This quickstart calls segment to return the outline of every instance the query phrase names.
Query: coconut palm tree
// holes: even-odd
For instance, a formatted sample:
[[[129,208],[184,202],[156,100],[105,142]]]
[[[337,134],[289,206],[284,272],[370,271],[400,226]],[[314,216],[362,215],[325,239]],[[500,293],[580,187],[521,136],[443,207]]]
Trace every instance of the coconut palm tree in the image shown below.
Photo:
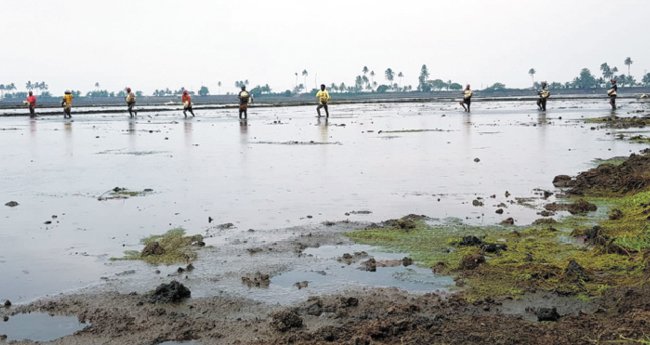
[[[533,85],[535,83],[534,76],[536,74],[536,70],[534,68],[530,68],[528,72],[528,73],[531,77]]]
[[[375,80],[374,82],[375,73],[373,69],[371,72],[370,70],[370,75],[372,84],[375,85]]]
[[[222,82],[220,81],[219,80],[217,84],[218,86],[218,91],[220,95],[220,89],[222,85]]]
[[[399,85],[401,88],[401,86],[403,79],[404,76],[402,72],[400,71],[398,74],[398,78],[400,79]]]
[[[307,83],[306,80],[309,74],[307,70],[305,69],[304,69],[301,74],[302,74],[303,78],[304,78],[304,82],[303,85],[305,86],[305,90],[307,86],[306,87]]]
[[[624,62],[624,63],[628,68],[628,76],[630,76],[630,67],[633,63],[632,59],[630,58],[632,57],[627,57]]]
[[[387,68],[385,72],[385,78],[389,81],[389,85],[392,85],[392,81],[394,80],[394,76],[395,76],[394,72],[391,68]]]
[[[612,76],[612,71],[609,65],[605,62],[600,65],[600,69],[602,73],[604,79],[610,79]]]
[[[363,75],[366,76],[364,75],[368,74],[369,70],[367,66],[364,66],[362,70]]]

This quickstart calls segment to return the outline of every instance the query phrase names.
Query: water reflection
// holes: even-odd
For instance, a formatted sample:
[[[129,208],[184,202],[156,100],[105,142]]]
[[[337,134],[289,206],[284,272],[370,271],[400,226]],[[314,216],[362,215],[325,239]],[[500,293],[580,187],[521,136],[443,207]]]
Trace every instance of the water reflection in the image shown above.
[[[317,124],[319,127],[320,132],[321,142],[328,142],[329,136],[328,130],[329,128],[328,117],[323,120],[319,116],[317,119]]]
[[[184,124],[184,132],[185,142],[186,146],[191,146],[193,143],[193,124],[192,119],[185,119]]]
[[[63,126],[64,138],[66,151],[66,155],[69,156],[73,156],[73,147],[74,149],[72,130],[72,122],[70,121],[64,121]]]

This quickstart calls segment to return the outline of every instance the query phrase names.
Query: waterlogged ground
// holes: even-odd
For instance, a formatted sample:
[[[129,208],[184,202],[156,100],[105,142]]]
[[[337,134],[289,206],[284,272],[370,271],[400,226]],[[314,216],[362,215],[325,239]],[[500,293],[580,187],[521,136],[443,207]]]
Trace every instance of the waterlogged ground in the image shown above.
[[[357,250],[348,243],[333,243],[327,232],[338,233],[376,222],[413,213],[441,219],[458,218],[469,224],[490,225],[512,216],[520,226],[539,217],[531,206],[541,202],[535,188],[553,191],[552,177],[559,174],[574,174],[593,166],[593,159],[626,156],[645,147],[641,144],[618,139],[613,130],[592,128],[578,120],[611,115],[605,100],[554,101],[547,114],[537,112],[533,104],[510,102],[476,103],[470,116],[448,103],[404,104],[333,105],[330,121],[316,119],[313,107],[252,108],[247,122],[241,124],[232,110],[197,111],[197,117],[185,120],[180,113],[145,113],[133,121],[125,114],[73,115],[73,122],[52,115],[32,120],[25,117],[0,117],[0,300],[9,299],[16,303],[87,287],[125,292],[149,290],[173,276],[186,281],[194,296],[233,294],[263,301],[294,302],[314,294],[361,286],[394,286],[416,292],[444,290],[453,284],[449,278],[428,276],[416,267],[391,267],[379,280],[358,270],[358,262],[349,267],[335,260],[341,252]],[[127,250],[142,250],[140,239],[183,226],[189,234],[204,234],[209,248],[200,251],[192,274],[175,274],[178,265],[157,267],[134,261],[111,261]],[[273,275],[267,289],[250,288],[240,283],[242,276],[258,270]],[[310,232],[320,237],[305,242],[329,245],[304,251],[298,260],[290,248],[300,236],[307,238]],[[617,116],[631,116],[648,105],[624,100]],[[381,254],[374,248],[364,248],[379,260],[400,258],[400,253]],[[132,192],[110,197],[115,186]],[[309,281],[309,287],[298,291],[293,282]],[[505,214],[495,214],[496,204],[506,203]],[[351,220],[328,227],[322,222]],[[3,206],[13,200],[18,206]],[[233,227],[216,227],[231,222]],[[273,246],[284,248],[273,253]]]

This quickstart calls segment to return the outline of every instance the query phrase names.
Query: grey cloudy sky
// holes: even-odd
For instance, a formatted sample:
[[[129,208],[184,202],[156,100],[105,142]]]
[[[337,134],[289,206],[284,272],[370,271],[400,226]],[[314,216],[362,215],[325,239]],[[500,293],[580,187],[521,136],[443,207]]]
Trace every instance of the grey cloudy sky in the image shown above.
[[[216,92],[218,80],[223,82],[222,92],[234,90],[234,81],[248,79],[252,85],[268,83],[277,92],[295,85],[294,72],[309,71],[308,86],[345,82],[351,85],[365,64],[377,73],[376,81],[382,83],[386,67],[405,74],[404,83],[416,86],[420,65],[427,64],[432,77],[472,84],[476,88],[500,81],[511,87],[524,87],[530,85],[529,68],[536,68],[538,80],[565,81],[572,79],[585,66],[597,74],[600,63],[606,62],[626,72],[623,60],[628,56],[633,58],[632,73],[638,79],[650,66],[647,24],[650,0],[444,0],[416,1],[340,0],[318,1],[292,0],[270,1],[172,0],[30,0],[3,0],[0,14],[2,49],[0,56],[0,83],[15,82],[21,89],[27,80],[45,80],[55,94],[67,88],[89,91],[97,80],[104,89],[117,90],[127,85],[150,94],[155,88],[197,88],[203,83]]]

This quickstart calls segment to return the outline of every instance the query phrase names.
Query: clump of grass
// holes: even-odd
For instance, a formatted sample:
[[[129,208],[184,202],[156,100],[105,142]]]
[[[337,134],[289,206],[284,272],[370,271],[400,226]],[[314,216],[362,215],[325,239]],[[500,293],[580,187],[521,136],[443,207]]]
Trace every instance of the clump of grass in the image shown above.
[[[143,239],[141,242],[145,247],[142,251],[134,251],[136,250],[125,251],[125,257],[113,260],[141,260],[154,265],[158,265],[163,264],[168,265],[182,263],[186,264],[194,261],[197,257],[197,249],[205,245],[203,241],[203,236],[199,235],[185,236],[185,230],[182,228],[174,228],[161,235],[153,235]]]
[[[133,191],[126,188],[120,187],[116,187],[99,196],[97,200],[104,201],[102,200],[121,199],[127,199],[131,197],[142,196],[153,192],[153,189],[148,188],[141,191]]]

